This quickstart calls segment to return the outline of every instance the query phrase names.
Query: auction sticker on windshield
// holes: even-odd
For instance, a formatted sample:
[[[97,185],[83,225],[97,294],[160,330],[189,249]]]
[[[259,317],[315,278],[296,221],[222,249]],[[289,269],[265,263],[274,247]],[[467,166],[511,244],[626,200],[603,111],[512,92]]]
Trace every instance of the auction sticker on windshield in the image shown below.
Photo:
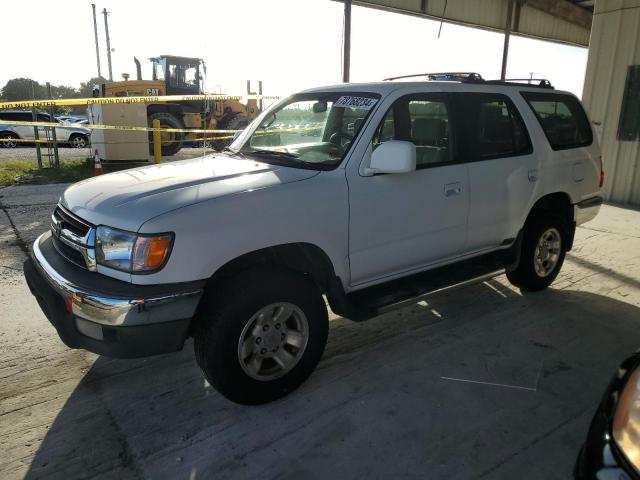
[[[344,107],[357,108],[366,110],[370,110],[374,106],[378,99],[368,97],[346,96],[341,96],[333,105],[333,107]]]

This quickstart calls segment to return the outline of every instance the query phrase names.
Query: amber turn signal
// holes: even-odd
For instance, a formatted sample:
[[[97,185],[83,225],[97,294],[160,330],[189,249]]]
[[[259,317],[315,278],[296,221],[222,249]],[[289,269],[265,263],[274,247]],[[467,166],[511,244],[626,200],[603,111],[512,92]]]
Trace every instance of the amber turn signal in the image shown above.
[[[136,241],[133,252],[132,269],[135,272],[153,271],[163,266],[170,253],[173,241],[173,234],[168,233],[159,235],[147,236],[139,236]]]

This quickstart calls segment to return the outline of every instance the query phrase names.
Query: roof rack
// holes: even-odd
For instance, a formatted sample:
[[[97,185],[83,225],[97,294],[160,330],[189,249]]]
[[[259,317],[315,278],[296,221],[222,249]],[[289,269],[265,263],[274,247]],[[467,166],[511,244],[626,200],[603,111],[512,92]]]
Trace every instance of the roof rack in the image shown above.
[[[423,78],[429,81],[455,81],[463,83],[481,83],[495,85],[526,86],[538,88],[555,89],[548,79],[534,78],[516,79],[494,80],[484,80],[480,74],[473,72],[439,72],[437,73],[428,73],[414,74],[385,78],[384,81],[392,81],[401,79],[416,78]]]
[[[487,80],[484,82],[488,84],[503,85],[511,85],[536,87],[538,88],[555,89],[548,79],[534,78],[526,78],[524,79],[516,79],[494,80]]]
[[[406,75],[386,78],[383,81],[392,81],[402,79],[421,77],[426,77],[427,80],[432,81],[448,81],[471,82],[482,82],[483,80],[480,74],[473,72],[439,72],[435,73],[426,73]]]

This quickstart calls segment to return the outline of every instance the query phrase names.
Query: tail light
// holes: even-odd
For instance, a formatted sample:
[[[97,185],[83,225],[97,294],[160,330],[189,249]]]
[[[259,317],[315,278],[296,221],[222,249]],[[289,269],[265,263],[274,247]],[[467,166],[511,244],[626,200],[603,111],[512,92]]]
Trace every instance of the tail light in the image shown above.
[[[604,184],[605,174],[604,169],[602,156],[599,157],[600,169],[599,184],[599,188],[602,188]]]

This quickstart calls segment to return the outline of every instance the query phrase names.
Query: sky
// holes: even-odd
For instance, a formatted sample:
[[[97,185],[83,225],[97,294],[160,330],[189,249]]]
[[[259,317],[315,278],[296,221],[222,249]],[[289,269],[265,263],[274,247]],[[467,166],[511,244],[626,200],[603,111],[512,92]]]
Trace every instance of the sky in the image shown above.
[[[130,0],[22,0],[3,4],[3,16],[12,20],[2,22],[0,42],[16,48],[3,48],[3,61],[0,70],[0,88],[11,77],[28,77],[43,82],[76,86],[97,74],[91,2],[96,2],[102,74],[108,76],[102,8],[108,9],[114,80],[121,80],[124,72],[135,78],[134,54],[143,62],[143,78],[152,78],[149,57],[167,54],[201,57],[207,62],[206,90],[235,94],[246,93],[246,80],[263,80],[265,95],[285,95],[309,87],[340,83],[342,78],[342,4],[328,0],[182,0],[178,2]],[[351,82],[377,81],[390,76],[437,71],[476,71],[486,78],[499,78],[504,37],[500,34],[445,23],[438,39],[439,22],[354,6],[352,12]],[[581,95],[587,57],[587,49],[512,36],[507,74],[510,78],[540,77],[549,79],[556,87]],[[34,41],[29,39],[29,32],[36,32]],[[51,33],[56,40],[47,40]]]

